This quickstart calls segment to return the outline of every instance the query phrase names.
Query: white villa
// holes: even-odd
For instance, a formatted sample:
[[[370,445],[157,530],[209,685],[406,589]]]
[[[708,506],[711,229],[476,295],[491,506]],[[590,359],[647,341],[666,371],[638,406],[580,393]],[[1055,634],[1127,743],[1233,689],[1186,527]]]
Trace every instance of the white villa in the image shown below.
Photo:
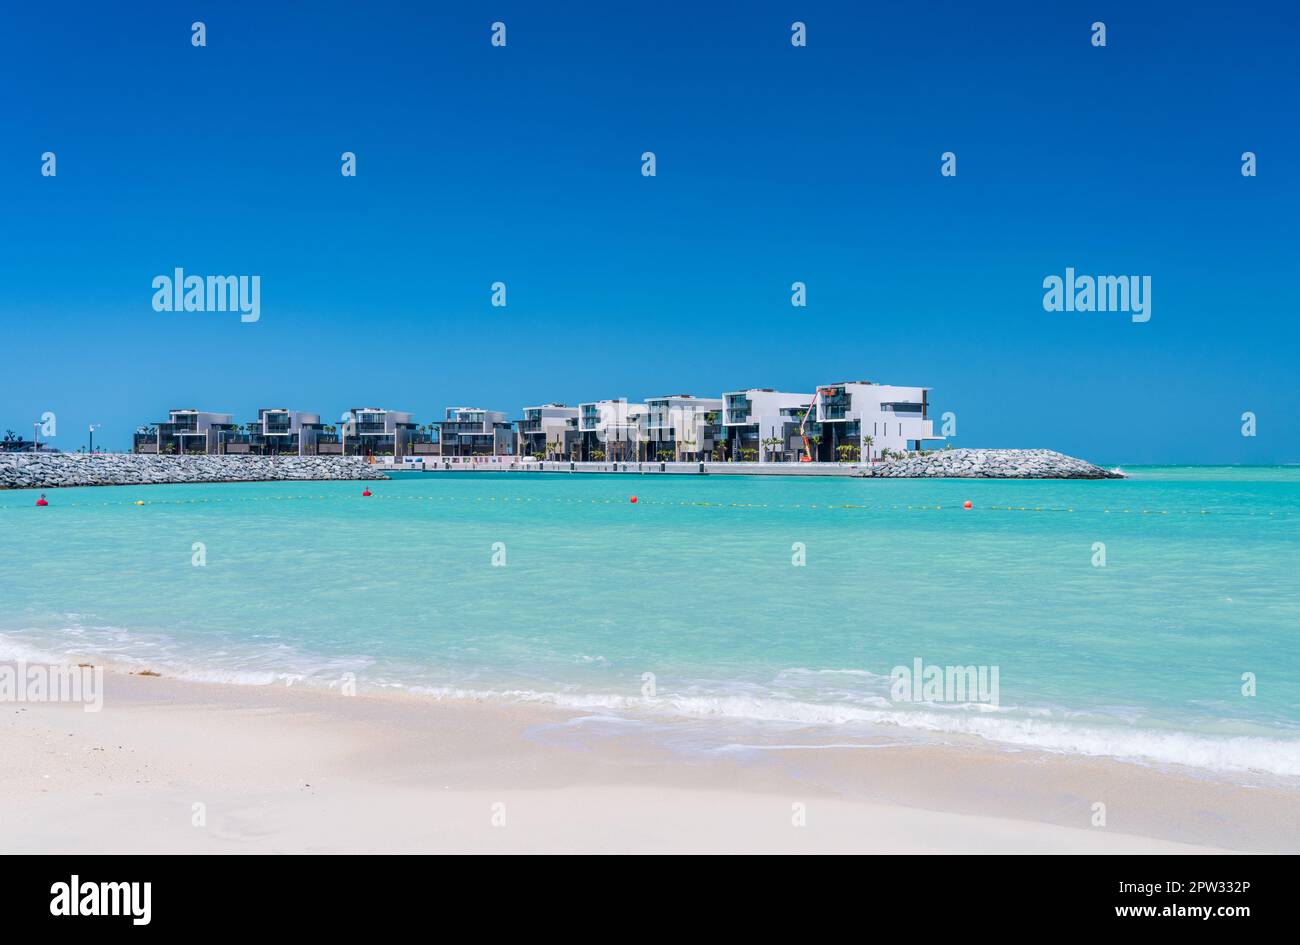
[[[810,408],[814,394],[783,392],[767,388],[759,388],[725,393],[723,417],[727,459],[738,459],[751,455],[759,461],[796,461],[803,447],[799,435],[799,425],[804,413]]]
[[[579,440],[578,424],[579,408],[556,403],[524,408],[522,420],[518,421],[519,455],[540,455],[557,458],[565,458],[571,456]]]
[[[355,407],[348,410],[348,419],[343,422],[341,430],[341,450],[343,454],[370,456],[383,455],[404,456],[418,432],[411,413],[371,407]]]
[[[515,434],[504,412],[474,407],[452,407],[446,409],[445,418],[439,425],[440,433],[440,453],[445,456],[508,455],[514,452]]]
[[[249,445],[255,451],[259,446],[265,451],[278,455],[307,455],[315,452],[317,439],[321,433],[322,427],[319,414],[278,408],[261,408],[256,423],[250,424]]]
[[[898,452],[921,449],[925,441],[943,439],[934,435],[932,422],[928,417],[928,388],[873,384],[869,381],[835,383],[819,388],[816,417],[821,439],[815,451],[819,460],[832,461],[838,458],[838,448],[845,444],[857,447],[863,460],[878,456],[883,449]]]
[[[668,458],[677,461],[690,461],[712,453],[716,442],[721,436],[720,420],[723,404],[722,398],[708,398],[685,394],[648,399],[641,429],[645,445],[642,459],[651,460]]]
[[[644,438],[642,424],[648,411],[647,404],[629,403],[625,398],[579,403],[578,429],[579,439],[579,458],[583,460],[601,459],[607,461],[621,462],[637,460],[640,445]]]
[[[168,419],[137,431],[134,438],[134,451],[140,453],[152,453],[182,455],[188,453],[214,453],[218,451],[223,436],[233,429],[233,415],[187,408],[170,410]]]

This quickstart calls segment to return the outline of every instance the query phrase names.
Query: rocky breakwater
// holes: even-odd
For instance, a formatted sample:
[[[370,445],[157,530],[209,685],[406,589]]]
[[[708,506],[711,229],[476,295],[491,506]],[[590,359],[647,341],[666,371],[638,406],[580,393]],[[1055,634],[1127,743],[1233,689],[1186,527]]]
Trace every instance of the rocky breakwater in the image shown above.
[[[0,488],[46,488],[88,486],[299,480],[363,480],[386,479],[381,467],[372,465],[361,457],[168,456],[133,454],[47,454],[15,453],[0,455]]]
[[[901,478],[980,478],[1003,479],[1123,479],[1123,473],[1107,470],[1080,459],[1049,450],[951,449],[911,455],[862,468],[862,475],[868,477]]]

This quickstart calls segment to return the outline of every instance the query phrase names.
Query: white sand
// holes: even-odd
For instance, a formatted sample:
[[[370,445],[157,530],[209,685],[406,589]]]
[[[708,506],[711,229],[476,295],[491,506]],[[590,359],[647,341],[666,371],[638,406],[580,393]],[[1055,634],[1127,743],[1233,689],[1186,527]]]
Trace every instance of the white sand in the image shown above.
[[[769,752],[762,761],[684,759],[643,738],[552,738],[575,713],[521,706],[348,696],[286,688],[223,686],[147,677],[108,675],[104,710],[94,714],[68,704],[0,704],[0,852],[831,852],[1023,852],[1130,853],[1300,848],[1297,795],[1293,787],[1251,788],[1121,764],[1024,753],[938,748]],[[1095,799],[1106,802],[1109,827],[1089,827]],[[805,826],[795,826],[796,805],[803,805]],[[204,822],[196,825],[195,804],[203,805]]]

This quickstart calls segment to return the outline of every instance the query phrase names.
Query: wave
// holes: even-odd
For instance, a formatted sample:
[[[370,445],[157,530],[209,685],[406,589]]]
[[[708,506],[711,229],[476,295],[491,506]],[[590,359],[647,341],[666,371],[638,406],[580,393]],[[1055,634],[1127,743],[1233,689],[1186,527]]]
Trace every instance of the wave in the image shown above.
[[[974,737],[1003,746],[1077,755],[1190,766],[1215,771],[1300,777],[1300,738],[1253,735],[1216,735],[1145,727],[1119,717],[1112,720],[1059,708],[921,704],[901,707],[880,695],[834,693],[834,702],[759,693],[663,693],[651,698],[608,693],[519,688],[484,688],[418,684],[382,675],[365,659],[308,659],[285,647],[274,647],[274,656],[264,653],[237,659],[224,652],[199,663],[180,659],[156,640],[130,634],[136,649],[127,653],[124,640],[110,647],[90,645],[81,627],[64,629],[70,639],[55,648],[39,646],[0,631],[0,659],[52,664],[91,658],[111,669],[127,671],[148,668],[182,680],[241,685],[299,685],[326,690],[335,689],[352,673],[362,691],[400,691],[438,700],[497,701],[547,705],[584,711],[599,710],[661,720],[707,719],[803,727],[820,726],[856,734],[918,733]],[[845,675],[887,679],[862,670],[815,670],[799,668],[781,671],[777,678]],[[273,659],[279,666],[253,666],[248,663]],[[244,665],[217,665],[222,657]]]
[[[496,700],[549,704],[564,708],[620,710],[664,716],[708,718],[806,725],[840,726],[858,724],[940,734],[972,736],[1004,745],[1061,753],[1190,766],[1214,771],[1267,774],[1300,778],[1300,740],[1257,736],[1214,736],[1191,733],[993,715],[987,705],[970,705],[968,715],[953,711],[951,706],[916,709],[879,708],[733,695],[639,698],[604,694],[581,694],[526,690],[480,690],[451,687],[416,687],[411,690],[436,698],[483,701]]]

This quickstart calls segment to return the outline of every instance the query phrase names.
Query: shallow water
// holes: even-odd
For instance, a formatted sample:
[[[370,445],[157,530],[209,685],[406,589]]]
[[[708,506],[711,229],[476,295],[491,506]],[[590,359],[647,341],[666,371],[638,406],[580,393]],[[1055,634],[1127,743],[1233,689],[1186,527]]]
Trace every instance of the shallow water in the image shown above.
[[[835,736],[878,731],[969,733],[1011,745],[1300,776],[1300,468],[1132,468],[1126,481],[1075,482],[405,473],[361,497],[362,483],[273,483],[54,490],[49,509],[35,509],[30,491],[0,492],[0,657],[85,656],[210,680],[342,686],[352,673],[358,686],[543,700],[637,714],[672,714],[778,727],[813,724]],[[999,704],[907,703],[891,698],[891,669],[924,665],[997,667]],[[1243,673],[1257,675],[1257,696],[1242,696]],[[1094,566],[1097,542],[1105,544],[1105,567]]]

